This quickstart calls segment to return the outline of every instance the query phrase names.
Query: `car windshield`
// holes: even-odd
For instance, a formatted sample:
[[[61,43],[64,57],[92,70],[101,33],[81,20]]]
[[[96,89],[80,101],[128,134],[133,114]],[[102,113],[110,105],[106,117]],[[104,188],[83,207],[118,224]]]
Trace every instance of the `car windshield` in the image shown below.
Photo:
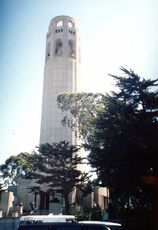
[[[72,224],[68,225],[59,225],[59,226],[52,224],[54,225],[50,224],[25,224],[27,225],[22,225],[17,229],[20,230],[81,230],[81,227],[78,225],[72,225],[74,224],[70,225]]]

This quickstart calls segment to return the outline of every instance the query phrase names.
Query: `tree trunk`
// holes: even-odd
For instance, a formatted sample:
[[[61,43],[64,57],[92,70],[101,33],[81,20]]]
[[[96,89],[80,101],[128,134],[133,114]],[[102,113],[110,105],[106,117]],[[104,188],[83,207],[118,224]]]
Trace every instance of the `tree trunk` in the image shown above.
[[[68,193],[66,193],[65,195],[64,193],[65,206],[65,214],[69,214],[69,200]]]

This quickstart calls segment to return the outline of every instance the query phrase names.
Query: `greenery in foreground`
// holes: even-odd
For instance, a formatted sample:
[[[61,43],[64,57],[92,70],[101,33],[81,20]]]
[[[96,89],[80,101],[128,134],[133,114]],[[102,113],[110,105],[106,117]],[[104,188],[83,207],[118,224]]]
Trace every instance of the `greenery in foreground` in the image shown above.
[[[107,186],[110,191],[111,204],[116,215],[118,216],[118,211],[122,213],[128,210],[152,209],[154,205],[153,200],[154,191],[158,181],[157,175],[158,169],[157,157],[158,119],[158,92],[154,90],[157,85],[158,80],[148,80],[142,79],[131,70],[121,68],[122,76],[109,75],[115,80],[116,91],[109,94],[88,94],[84,93],[74,94],[62,94],[58,96],[58,106],[64,111],[70,111],[74,118],[64,116],[63,124],[71,126],[74,130],[79,128],[80,134],[83,138],[85,148],[90,152],[88,158],[92,167],[96,169],[99,181],[101,181],[103,186]]]
[[[47,144],[42,144],[38,147],[38,151],[34,152],[31,154],[26,153],[22,153],[16,156],[11,156],[4,164],[0,166],[0,171],[1,169],[3,179],[8,180],[8,184],[18,184],[18,178],[34,179],[36,183],[45,185],[47,188],[47,192],[48,192],[55,197],[58,196],[62,196],[65,201],[65,211],[68,215],[70,206],[69,201],[69,194],[77,187],[83,192],[83,196],[87,195],[90,191],[91,183],[89,180],[89,175],[80,171],[77,166],[83,163],[83,158],[78,155],[80,148],[69,144],[69,143],[64,141],[59,143]],[[34,188],[31,189],[34,191]],[[84,185],[87,184],[87,186]]]
[[[158,183],[157,145],[158,131],[158,93],[155,89],[157,85],[158,80],[146,80],[141,78],[131,70],[121,68],[122,76],[109,75],[115,80],[116,91],[109,94],[99,94],[87,93],[69,94],[65,93],[58,96],[58,102],[59,108],[63,111],[67,111],[71,113],[71,117],[65,116],[62,123],[69,126],[82,138],[85,149],[89,151],[88,161],[95,170],[98,176],[98,180],[103,186],[107,186],[110,191],[110,203],[114,210],[113,217],[119,217],[120,213],[124,213],[130,210],[152,210],[154,206],[153,202],[154,200],[155,189]],[[53,159],[44,156],[45,152],[39,150],[38,156],[42,159]],[[5,165],[0,166],[0,170],[4,173],[6,164],[9,165],[7,161]],[[32,167],[32,161],[28,168],[31,172],[36,167]],[[22,162],[24,166],[28,166],[26,162]],[[44,169],[40,167],[41,172]],[[23,170],[23,168],[18,169]]]
[[[65,211],[68,215],[70,206],[69,201],[69,195],[75,188],[84,183],[88,182],[89,178],[88,174],[82,172],[78,169],[78,165],[83,164],[83,158],[78,155],[80,148],[69,144],[68,142],[62,141],[62,142],[50,144],[42,144],[38,147],[38,151],[34,153],[31,157],[30,161],[34,163],[34,172],[30,172],[27,176],[27,178],[36,179],[36,182],[42,184],[47,184],[48,189],[51,193],[55,195],[59,195],[63,197],[65,202]]]

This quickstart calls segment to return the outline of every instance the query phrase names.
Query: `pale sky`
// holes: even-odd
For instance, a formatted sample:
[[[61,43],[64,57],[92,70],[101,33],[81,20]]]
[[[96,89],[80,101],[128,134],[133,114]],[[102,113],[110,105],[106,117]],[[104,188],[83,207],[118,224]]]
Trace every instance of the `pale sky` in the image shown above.
[[[0,37],[0,111],[0,165],[12,155],[22,152],[31,152],[39,143],[42,96],[43,73],[45,53],[46,34],[50,20],[54,17],[60,15],[68,15],[74,17],[78,24],[81,42],[81,54],[82,76],[81,76],[83,91],[90,92],[106,92],[112,88],[108,74],[120,74],[120,66],[130,68],[144,78],[158,78],[158,72],[158,1],[156,0],[65,0],[0,0],[0,26],[1,30]]]

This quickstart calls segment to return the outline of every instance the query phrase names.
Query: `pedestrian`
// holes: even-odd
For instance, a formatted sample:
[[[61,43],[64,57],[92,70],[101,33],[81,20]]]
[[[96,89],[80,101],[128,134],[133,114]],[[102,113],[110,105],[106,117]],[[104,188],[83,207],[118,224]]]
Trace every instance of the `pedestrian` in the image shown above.
[[[108,210],[106,208],[103,212],[103,221],[105,221],[109,219]]]
[[[30,214],[34,214],[36,209],[35,204],[35,202],[30,202],[31,211]]]
[[[23,213],[23,203],[21,201],[18,206],[17,205],[19,215],[21,216]]]

